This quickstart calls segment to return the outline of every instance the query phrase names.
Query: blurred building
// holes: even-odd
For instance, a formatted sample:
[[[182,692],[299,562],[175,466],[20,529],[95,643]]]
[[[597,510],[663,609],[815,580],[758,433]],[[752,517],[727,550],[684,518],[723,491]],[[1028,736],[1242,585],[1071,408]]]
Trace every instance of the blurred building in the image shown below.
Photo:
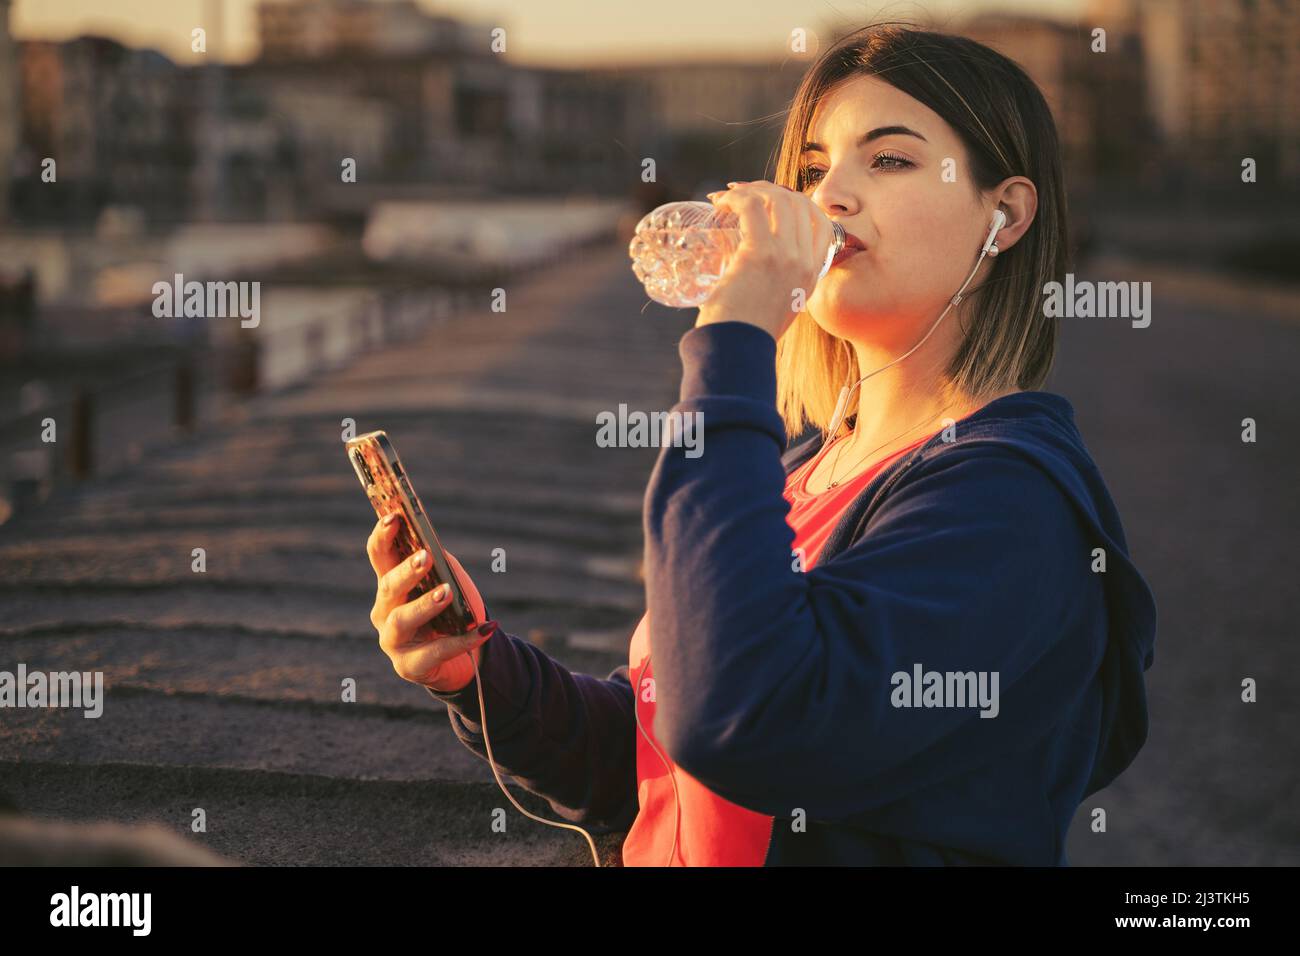
[[[491,26],[430,14],[408,0],[376,4],[355,0],[266,0],[257,8],[261,55],[238,73],[263,90],[276,116],[286,118],[319,208],[339,209],[382,196],[375,189],[405,183],[511,191],[560,191],[581,187],[598,190],[627,184],[627,177],[610,160],[628,105],[622,89],[581,72],[517,66],[491,48]],[[357,159],[357,183],[342,184],[339,169],[344,156]]]
[[[631,84],[624,78],[576,70],[519,67],[511,70],[507,121],[511,146],[510,176],[519,188],[539,192],[556,191],[626,192],[629,184],[640,175],[639,160],[632,148],[637,111]]]
[[[990,14],[973,18],[962,25],[960,33],[1004,54],[1019,64],[1039,87],[1052,111],[1065,155],[1078,157],[1092,137],[1086,100],[1087,83],[1086,58],[1090,55],[1086,45],[1081,45],[1077,29],[1060,22],[1036,17]]]
[[[508,154],[504,137],[508,79],[505,64],[479,56],[422,53],[394,56],[352,52],[319,59],[262,59],[228,70],[229,81],[261,99],[266,117],[287,135],[309,204],[330,206],[346,192],[364,196],[376,184],[464,182],[497,177]],[[356,183],[344,183],[341,165],[346,158],[356,160]]]
[[[427,13],[409,0],[375,3],[358,0],[264,0],[257,10],[262,55],[248,68],[258,74],[279,109],[294,116],[295,129],[319,128],[312,96],[355,97],[354,108],[337,112],[340,121],[358,123],[368,110],[384,113],[376,128],[351,136],[334,126],[333,140],[372,147],[364,178],[370,182],[418,181],[518,191],[626,191],[639,180],[642,158],[654,157],[663,171],[689,182],[707,168],[720,177],[719,158],[735,173],[762,163],[773,139],[769,128],[755,139],[753,126],[786,108],[801,71],[782,71],[776,63],[702,63],[592,69],[567,69],[521,66],[490,50],[490,26]],[[739,138],[744,162],[718,151]],[[338,148],[307,151],[334,157]]]
[[[1179,157],[1173,173],[1185,172],[1193,185],[1239,184],[1242,158],[1249,156],[1258,161],[1260,181],[1282,185],[1300,182],[1300,11],[1292,0],[1218,0],[1211,4],[1163,0],[1093,0],[1084,19],[1115,25],[1141,44],[1152,115],[1170,154]]]
[[[189,177],[192,217],[204,221],[279,221],[295,219],[310,185],[299,174],[300,152],[292,137],[291,123],[273,112],[265,88],[238,68],[213,65],[189,70],[184,79],[188,100],[195,104],[194,145],[197,158]]]
[[[375,202],[428,197],[435,193],[628,194],[640,188],[643,160],[654,159],[660,188],[691,191],[701,182],[764,175],[805,64],[769,62],[694,62],[569,69],[520,65],[492,49],[491,25],[427,13],[411,0],[265,0],[256,8],[261,54],[248,64],[225,65],[216,54],[199,66],[179,67],[153,50],[133,50],[105,38],[87,36],[66,42],[30,41],[19,46],[21,140],[17,173],[24,221],[35,223],[92,223],[119,206],[135,210],[151,225],[197,221],[361,220]],[[41,189],[41,162],[48,157],[57,162],[58,188]],[[348,159],[355,162],[355,182],[344,175]]]
[[[1128,180],[1161,175],[1148,108],[1141,45],[1123,29],[1108,36],[1106,54],[1092,52],[1091,25],[1070,24],[1038,17],[986,14],[963,23],[960,33],[1001,52],[1019,64],[1039,87],[1053,113],[1061,143],[1067,177],[1073,188],[1086,189],[1097,181],[1121,178]]]
[[[155,50],[128,48],[109,38],[85,36],[66,42],[30,41],[18,44],[21,150],[16,169],[15,211],[30,219],[93,220],[106,206],[119,205],[140,210],[153,219],[178,219],[188,212],[188,177],[193,158],[191,120],[180,69]],[[41,182],[42,165],[46,159],[54,159],[58,185]]]
[[[255,62],[229,71],[241,82],[262,92],[270,115],[288,132],[304,183],[306,208],[316,211],[365,205],[376,187],[402,183],[448,183],[502,182],[513,154],[508,141],[509,68],[502,57],[491,52],[489,27],[426,12],[411,0],[374,3],[363,0],[265,0],[256,8],[261,52]],[[356,183],[343,182],[343,160],[356,160]]]
[[[261,55],[264,60],[320,59],[336,56],[377,55],[402,56],[429,51],[448,52],[467,50],[478,43],[486,53],[487,33],[455,18],[427,13],[410,0],[390,0],[380,3],[369,0],[264,0],[256,9]]]
[[[655,158],[660,179],[674,182],[680,190],[705,180],[720,184],[739,175],[749,178],[776,173],[770,165],[784,125],[786,114],[806,67],[804,63],[708,61],[640,65],[590,71],[603,82],[622,84],[630,105],[621,131],[638,165],[645,156]]]
[[[785,70],[778,61],[738,62],[723,61],[668,63],[625,68],[616,72],[631,78],[639,87],[639,105],[658,128],[668,133],[723,133],[733,136],[744,131],[758,121],[787,109],[805,69],[804,63],[795,63]]]

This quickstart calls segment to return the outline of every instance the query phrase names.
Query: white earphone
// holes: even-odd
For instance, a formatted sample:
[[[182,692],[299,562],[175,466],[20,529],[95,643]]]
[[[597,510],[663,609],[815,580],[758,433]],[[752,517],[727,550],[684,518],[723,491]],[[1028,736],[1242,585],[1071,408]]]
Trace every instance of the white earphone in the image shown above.
[[[992,223],[989,234],[982,247],[981,252],[996,257],[999,250],[994,240],[999,230],[1005,226],[1007,220],[1006,215],[1001,209],[997,209],[994,213]]]
[[[981,248],[979,258],[971,272],[930,329],[912,348],[886,365],[861,378],[851,386],[847,385],[842,388],[828,429],[826,433],[829,438],[834,436],[845,414],[852,391],[865,380],[899,362],[922,344],[934,330],[946,315],[950,308],[960,302],[963,292],[975,274],[985,255],[996,257],[999,251],[995,241],[997,235],[1007,222],[1007,215],[999,208],[994,213],[988,235]],[[820,455],[829,447],[829,442],[824,442]]]

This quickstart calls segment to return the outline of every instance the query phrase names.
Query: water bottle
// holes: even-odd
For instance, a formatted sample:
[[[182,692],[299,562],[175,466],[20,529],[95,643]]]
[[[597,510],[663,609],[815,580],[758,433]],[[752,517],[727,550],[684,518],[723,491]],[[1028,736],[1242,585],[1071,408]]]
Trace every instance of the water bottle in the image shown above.
[[[740,244],[739,220],[735,213],[702,201],[679,201],[661,205],[644,216],[638,224],[629,246],[633,272],[643,284],[650,298],[666,306],[677,308],[695,307],[706,301],[725,271],[727,261]],[[823,277],[845,242],[845,231],[839,223],[831,221],[834,237],[817,279]]]

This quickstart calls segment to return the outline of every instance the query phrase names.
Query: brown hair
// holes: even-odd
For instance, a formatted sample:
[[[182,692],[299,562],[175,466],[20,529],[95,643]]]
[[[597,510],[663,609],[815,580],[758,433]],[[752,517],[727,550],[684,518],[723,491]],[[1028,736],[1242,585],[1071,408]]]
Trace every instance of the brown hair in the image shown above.
[[[978,190],[986,192],[1010,176],[1024,176],[1034,183],[1039,198],[1035,218],[1019,242],[997,257],[995,271],[969,300],[969,324],[944,374],[954,387],[976,398],[1016,388],[1035,389],[1045,381],[1054,360],[1057,320],[1044,314],[1039,294],[1047,282],[1062,279],[1068,266],[1068,224],[1059,141],[1050,109],[1036,85],[1013,60],[971,39],[892,24],[871,25],[846,36],[822,54],[803,79],[790,108],[779,148],[774,182],[804,191],[800,154],[817,103],[838,83],[858,75],[873,75],[919,101],[943,118],[957,133],[967,152],[971,179]],[[842,383],[860,378],[855,352],[819,326],[806,311],[800,313],[777,342],[778,409],[792,438],[810,424],[827,429]]]

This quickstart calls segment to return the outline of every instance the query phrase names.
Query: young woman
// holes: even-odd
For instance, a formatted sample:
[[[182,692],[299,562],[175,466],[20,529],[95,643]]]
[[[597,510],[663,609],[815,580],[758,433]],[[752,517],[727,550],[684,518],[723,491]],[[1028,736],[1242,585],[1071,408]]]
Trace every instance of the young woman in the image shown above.
[[[995,51],[963,38],[893,27],[869,27],[827,50],[804,79],[787,120],[775,182],[734,183],[713,202],[738,214],[743,240],[723,279],[678,347],[685,369],[677,412],[703,412],[707,455],[665,445],[648,484],[645,513],[647,613],[632,638],[628,664],[604,679],[572,674],[532,645],[503,632],[413,642],[412,633],[444,607],[434,596],[400,603],[427,567],[393,563],[387,529],[377,526],[368,547],[380,584],[373,619],[397,671],[448,704],[451,724],[464,744],[485,755],[471,652],[478,656],[494,762],[570,821],[629,831],[622,853],[626,865],[933,864],[1065,864],[1065,834],[1080,803],[1128,767],[1147,736],[1144,672],[1152,662],[1156,606],[1129,556],[1118,512],[1061,396],[1039,390],[1053,361],[1056,328],[1041,306],[1040,289],[1065,273],[1067,228],[1058,140],[1047,104],[1023,71]],[[850,234],[850,247],[818,282],[834,219]],[[787,440],[811,424],[813,437],[787,450]]]

